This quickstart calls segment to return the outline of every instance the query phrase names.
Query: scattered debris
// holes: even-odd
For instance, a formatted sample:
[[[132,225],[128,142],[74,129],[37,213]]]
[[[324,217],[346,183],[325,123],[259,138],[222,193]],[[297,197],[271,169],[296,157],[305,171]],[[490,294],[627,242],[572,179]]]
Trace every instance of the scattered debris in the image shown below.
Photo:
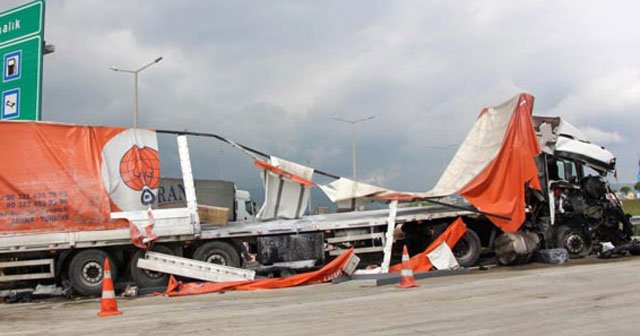
[[[640,241],[634,239],[629,242],[621,244],[614,245],[610,242],[605,242],[600,244],[601,250],[597,252],[597,256],[604,259],[619,256],[630,254],[637,255],[640,253]]]
[[[540,262],[552,264],[563,264],[569,261],[569,254],[567,250],[563,248],[556,248],[550,249],[538,250],[536,254],[536,259]]]
[[[137,286],[130,284],[128,284],[126,288],[122,293],[122,297],[134,297],[138,296],[138,293],[139,289]]]
[[[35,295],[58,296],[62,296],[64,293],[63,288],[55,285],[56,284],[48,285],[44,285],[38,284],[32,294]]]

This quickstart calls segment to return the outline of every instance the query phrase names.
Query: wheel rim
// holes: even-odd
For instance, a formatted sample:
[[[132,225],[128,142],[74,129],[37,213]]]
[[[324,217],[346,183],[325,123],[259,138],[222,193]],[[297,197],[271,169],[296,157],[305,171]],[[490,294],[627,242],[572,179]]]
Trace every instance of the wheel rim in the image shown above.
[[[211,254],[205,261],[209,263],[217,264],[222,265],[227,265],[226,258],[222,254],[214,253],[215,254]]]
[[[574,254],[578,254],[582,252],[585,246],[585,242],[582,236],[576,233],[571,233],[565,238],[564,243],[565,247],[570,253]]]
[[[93,285],[100,283],[102,281],[103,275],[104,270],[102,265],[99,261],[95,260],[89,260],[83,265],[82,270],[82,279],[87,283]]]

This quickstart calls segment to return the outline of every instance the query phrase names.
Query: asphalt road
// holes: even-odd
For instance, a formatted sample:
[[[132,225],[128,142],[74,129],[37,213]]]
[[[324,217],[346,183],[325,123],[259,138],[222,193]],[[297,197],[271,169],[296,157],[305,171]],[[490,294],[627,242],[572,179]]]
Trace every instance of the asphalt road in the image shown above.
[[[505,268],[452,277],[431,278],[418,281],[420,288],[401,290],[392,286],[372,287],[367,283],[353,281],[340,284],[328,284],[280,290],[252,292],[233,292],[174,298],[157,296],[118,300],[124,315],[98,319],[99,301],[94,299],[75,302],[58,300],[20,304],[0,304],[0,335],[175,335],[196,334],[219,335],[321,335],[360,334],[387,335],[637,335],[640,312],[640,257],[593,264],[576,263],[562,266]]]

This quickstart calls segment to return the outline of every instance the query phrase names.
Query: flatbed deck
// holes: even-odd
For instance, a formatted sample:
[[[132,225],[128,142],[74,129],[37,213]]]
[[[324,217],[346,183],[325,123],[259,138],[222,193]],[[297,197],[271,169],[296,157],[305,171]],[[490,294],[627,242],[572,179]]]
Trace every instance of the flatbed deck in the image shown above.
[[[154,231],[159,237],[158,242],[233,238],[296,233],[303,233],[345,229],[365,228],[387,225],[389,210],[385,209],[307,216],[300,219],[282,219],[262,222],[240,223],[232,222],[224,226],[220,226],[203,223],[195,227],[190,221],[189,211],[185,208],[154,210],[155,224]],[[57,250],[75,248],[114,246],[131,244],[129,229],[46,233],[10,234],[0,235],[0,254],[19,252]],[[396,224],[420,220],[428,220],[442,218],[451,218],[473,214],[469,211],[457,210],[444,206],[437,205],[433,206],[399,208],[397,211]],[[112,218],[127,218],[142,228],[148,223],[148,218],[141,212],[115,213]]]

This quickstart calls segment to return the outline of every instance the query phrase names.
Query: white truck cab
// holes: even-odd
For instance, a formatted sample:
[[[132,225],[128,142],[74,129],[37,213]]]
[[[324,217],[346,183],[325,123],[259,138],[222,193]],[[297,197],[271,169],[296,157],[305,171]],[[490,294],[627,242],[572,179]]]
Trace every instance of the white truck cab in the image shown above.
[[[236,222],[251,222],[255,221],[256,208],[256,204],[252,201],[251,196],[249,192],[245,190],[236,190],[235,192]]]

